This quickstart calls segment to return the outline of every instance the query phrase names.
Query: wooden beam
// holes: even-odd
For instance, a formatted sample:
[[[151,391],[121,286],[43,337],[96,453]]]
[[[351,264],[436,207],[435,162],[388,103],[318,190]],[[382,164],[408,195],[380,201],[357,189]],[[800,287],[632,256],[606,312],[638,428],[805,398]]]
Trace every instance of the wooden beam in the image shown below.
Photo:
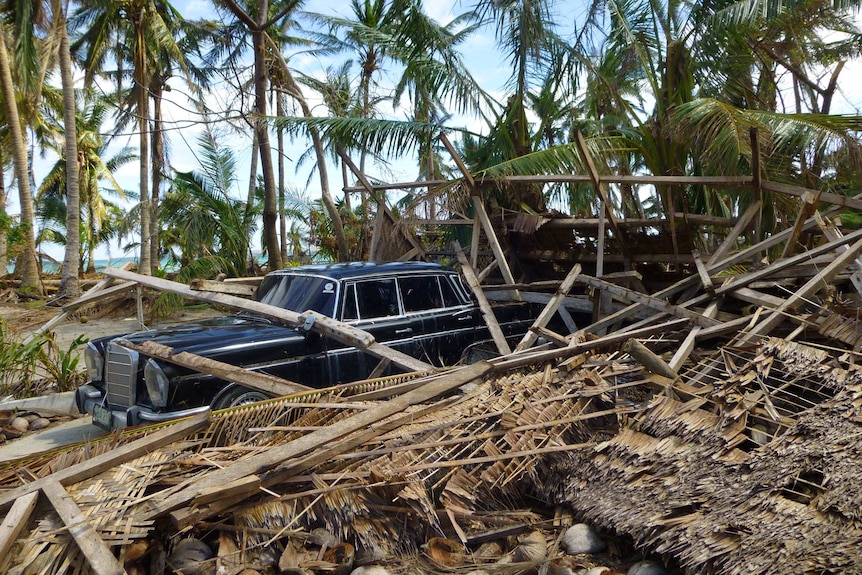
[[[47,481],[41,489],[65,525],[69,533],[75,541],[89,563],[88,572],[97,575],[125,575],[125,570],[101,538],[62,485],[56,481]]]
[[[30,521],[30,516],[38,501],[39,493],[37,489],[36,491],[22,496],[16,500],[0,526],[0,558],[5,557],[15,542],[22,530],[27,527]]]
[[[545,328],[550,320],[560,307],[568,293],[574,285],[576,279],[581,272],[581,265],[576,263],[567,275],[558,289],[551,299],[533,323],[531,329],[526,333],[518,344],[515,349],[516,352],[522,351],[532,346],[538,338],[537,333],[532,329]]]
[[[607,292],[626,301],[637,303],[664,313],[689,320],[694,324],[703,327],[708,327],[718,324],[719,322],[678,305],[674,305],[656,297],[650,296],[589,276],[582,275],[577,278],[578,282]]]
[[[154,450],[184,438],[206,427],[210,420],[210,413],[206,412],[184,419],[180,419],[144,437],[89,459],[57,471],[45,477],[4,492],[0,492],[0,511],[7,509],[18,499],[38,490],[48,481],[55,481],[63,485],[69,485],[83,481],[114,467],[133,460]]]
[[[65,305],[60,313],[25,338],[23,343],[28,343],[34,339],[36,335],[46,332],[66,320],[71,312],[76,310],[99,298],[99,293],[109,288],[114,281],[114,278],[106,277],[98,282],[89,290],[76,300]],[[123,265],[123,269],[128,269],[132,266],[130,262]]]
[[[700,326],[695,326],[689,333],[678,348],[668,365],[673,372],[679,372],[685,362],[693,351],[699,334],[702,329]],[[720,299],[716,299],[708,306],[703,315],[709,318],[715,318],[718,311]]]
[[[483,376],[492,368],[487,362],[479,362],[472,365],[450,371],[442,375],[427,378],[427,383],[397,397],[291,441],[237,462],[223,469],[216,470],[163,498],[154,497],[142,502],[137,516],[144,521],[162,516],[191,502],[203,492],[211,493],[211,487],[227,484],[251,475],[261,476],[268,471],[289,461],[309,454],[327,444],[357,431],[369,429],[372,425],[386,418],[403,412],[413,405],[428,401]]]
[[[456,240],[453,245],[461,267],[461,272],[475,296],[496,347],[501,355],[506,355],[511,353],[511,349],[497,321],[492,308],[479,283],[479,281],[460,245]]]
[[[135,344],[125,340],[120,340],[119,345],[150,357],[154,357],[199,373],[212,375],[218,378],[229,381],[275,396],[284,396],[311,390],[312,388],[278,377],[262,372],[254,371],[238,366],[226,363],[187,352],[174,353],[173,348],[151,341],[146,341],[139,344]]]
[[[385,198],[381,197],[348,155],[339,149],[338,154],[344,163],[354,174],[360,181],[365,188],[378,204],[378,209],[382,209],[387,217],[396,229],[420,255],[423,259],[427,256],[424,247],[419,239],[412,233],[399,224],[398,221],[386,203]]]
[[[820,273],[807,282],[782,303],[777,309],[750,330],[743,334],[740,339],[740,343],[747,343],[759,337],[767,334],[781,323],[784,319],[784,313],[806,303],[809,298],[821,289],[827,286],[830,281],[856,259],[862,251],[862,238],[841,254]]]
[[[629,252],[628,247],[623,239],[617,219],[613,212],[612,205],[602,186],[601,179],[590,154],[587,149],[586,143],[580,131],[576,132],[576,144],[588,170],[588,174],[591,182],[597,194],[601,199],[606,217],[624,256],[629,257]]]
[[[802,233],[804,224],[814,213],[817,209],[821,192],[816,195],[810,192],[806,192],[801,196],[802,204],[794,224],[791,236],[786,242],[780,258],[786,258],[792,256],[796,249],[796,245],[799,237]]]
[[[714,294],[715,289],[710,276],[703,262],[700,258],[699,250],[694,250],[692,254],[694,259],[697,271],[704,289],[710,294]]]
[[[857,210],[862,210],[862,199],[826,192],[820,193],[820,201],[824,202],[845,208],[851,208]],[[802,197],[805,193],[818,192],[808,188],[763,180],[762,185],[765,190],[793,196]]]
[[[472,196],[474,208],[497,261],[504,280],[508,283],[515,283],[515,281],[500,243],[494,230],[490,219],[484,207],[482,200],[479,196]]]
[[[378,357],[387,357],[396,365],[408,371],[426,371],[435,369],[432,365],[376,342],[370,333],[350,325],[309,310],[300,314],[293,311],[230,295],[195,291],[183,284],[149,276],[145,276],[113,268],[107,268],[103,273],[115,278],[135,281],[145,286],[216,304],[252,312],[284,322],[295,327],[305,326],[308,320],[311,324],[311,330],[330,337],[344,344],[356,347]]]
[[[211,280],[195,279],[190,284],[191,289],[197,291],[208,291],[218,293],[228,294],[246,297],[252,297],[256,291],[257,287],[252,285],[237,283],[230,283]]]
[[[728,233],[725,239],[707,261],[705,266],[708,268],[712,267],[729,253],[731,249],[735,247],[738,239],[748,227],[754,217],[759,215],[761,211],[762,202],[758,201],[750,205],[740,217],[735,225]]]
[[[817,221],[818,225],[823,233],[829,241],[835,241],[841,238],[843,234],[831,220],[824,220],[819,213],[815,211],[814,216]],[[862,294],[862,258],[857,258],[853,264],[855,271],[851,274],[850,279],[858,293]],[[847,247],[846,245],[839,249],[846,251]]]
[[[475,191],[476,183],[468,168],[461,158],[457,151],[445,133],[446,132],[441,132],[439,137],[444,146],[445,147],[461,172],[470,189]]]
[[[658,356],[650,350],[643,344],[635,339],[629,339],[622,346],[621,351],[628,354],[650,372],[675,381],[680,378],[678,373],[673,369]]]

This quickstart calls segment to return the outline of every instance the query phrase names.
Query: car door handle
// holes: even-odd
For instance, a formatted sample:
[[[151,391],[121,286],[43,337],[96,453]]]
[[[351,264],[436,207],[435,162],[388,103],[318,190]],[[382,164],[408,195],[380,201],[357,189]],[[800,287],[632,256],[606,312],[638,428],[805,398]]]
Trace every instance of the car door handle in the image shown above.
[[[413,332],[412,328],[405,328],[403,329],[399,329],[395,330],[395,334],[408,334]]]

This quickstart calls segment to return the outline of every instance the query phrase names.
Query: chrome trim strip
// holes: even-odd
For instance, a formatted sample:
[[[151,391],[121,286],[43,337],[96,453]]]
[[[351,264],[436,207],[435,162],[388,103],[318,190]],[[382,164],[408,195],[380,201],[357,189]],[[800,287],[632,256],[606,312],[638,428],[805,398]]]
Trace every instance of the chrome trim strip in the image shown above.
[[[149,422],[161,422],[203,413],[211,409],[209,405],[178,411],[158,413],[140,410],[137,415],[138,419]]]

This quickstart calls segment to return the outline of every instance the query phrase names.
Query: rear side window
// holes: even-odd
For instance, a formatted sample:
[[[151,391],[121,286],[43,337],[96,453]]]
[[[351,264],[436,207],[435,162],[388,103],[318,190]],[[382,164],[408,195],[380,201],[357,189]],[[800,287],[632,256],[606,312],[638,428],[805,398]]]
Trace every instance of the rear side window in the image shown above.
[[[438,276],[426,276],[424,277],[403,277],[398,280],[405,312],[411,312],[435,309],[443,307],[443,300],[440,289],[439,280]]]
[[[369,319],[399,315],[399,310],[396,283],[394,279],[383,279],[358,282],[355,285],[359,319]]]
[[[452,284],[450,277],[442,277],[440,280],[443,302],[445,307],[452,307],[465,304],[465,302],[458,295],[455,290],[455,288]]]

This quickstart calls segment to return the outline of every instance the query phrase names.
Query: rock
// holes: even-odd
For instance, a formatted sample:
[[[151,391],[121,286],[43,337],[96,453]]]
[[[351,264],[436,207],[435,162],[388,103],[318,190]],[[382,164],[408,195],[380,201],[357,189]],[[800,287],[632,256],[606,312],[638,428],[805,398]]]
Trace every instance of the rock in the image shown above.
[[[175,571],[182,571],[183,575],[200,575],[204,573],[205,567],[204,562],[210,559],[214,556],[212,549],[204,542],[195,538],[187,538],[181,540],[175,545],[173,550],[167,560],[169,567]]]
[[[564,550],[571,555],[596,553],[604,551],[607,547],[606,543],[601,539],[596,531],[589,525],[583,523],[579,523],[568,528],[564,534],[561,543]]]
[[[7,426],[3,427],[3,432],[4,436],[8,439],[17,439],[24,433],[15,429],[10,425]]]
[[[629,568],[626,575],[667,575],[667,571],[663,567],[652,561],[648,560],[636,563]]]
[[[22,417],[32,424],[33,421],[40,418],[41,416],[35,413],[30,413],[25,415],[21,415],[21,418]]]
[[[328,548],[338,545],[340,541],[337,537],[323,528],[316,528],[309,533],[306,541],[315,545]]]
[[[503,549],[499,542],[491,541],[482,544],[473,554],[474,558],[480,561],[484,560],[487,561],[491,561],[499,559],[504,553]]]
[[[22,433],[28,431],[29,427],[29,423],[26,418],[21,417],[17,417],[9,424],[13,429]]]
[[[32,431],[40,430],[48,427],[51,423],[49,419],[42,417],[38,417],[30,422],[30,427],[28,428]]]
[[[389,571],[385,567],[376,565],[371,565],[369,566],[362,566],[357,568],[352,571],[350,575],[390,575]]]
[[[585,575],[613,575],[613,571],[609,568],[604,566],[599,566],[591,569],[587,571]]]
[[[7,438],[5,434],[4,433],[0,433],[0,444],[2,444],[6,442]]]

